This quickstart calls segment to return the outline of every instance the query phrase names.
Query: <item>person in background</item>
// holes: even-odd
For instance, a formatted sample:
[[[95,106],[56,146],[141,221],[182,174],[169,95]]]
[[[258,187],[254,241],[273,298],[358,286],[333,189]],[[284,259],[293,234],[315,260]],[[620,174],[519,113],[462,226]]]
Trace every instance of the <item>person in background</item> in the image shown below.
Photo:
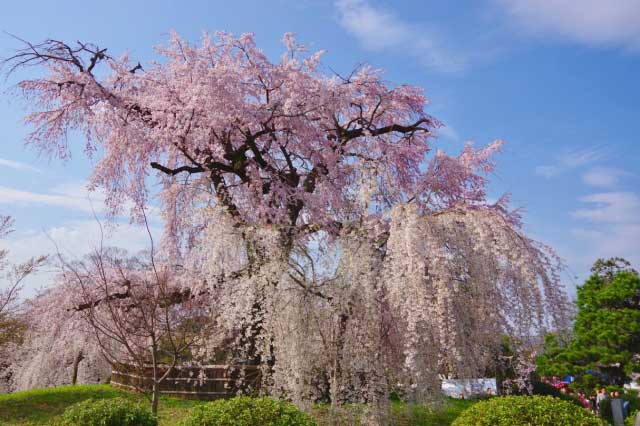
[[[625,397],[624,399],[624,395],[621,395],[620,392],[616,391],[615,393],[614,391],[614,397],[622,399],[623,417],[625,418],[629,416],[630,414],[629,410],[630,404],[630,403]]]
[[[597,411],[597,396],[599,393],[598,389],[597,391],[596,389],[596,393],[589,398],[589,408],[590,410],[594,415]]]
[[[493,396],[494,394],[493,389],[491,388],[487,388],[486,390],[486,394],[490,396]]]
[[[588,409],[590,408],[590,406],[589,402],[583,393],[579,392],[577,395],[577,399],[581,402],[584,407]]]
[[[606,392],[606,389],[602,388],[597,394],[596,399],[596,407],[599,414],[601,411],[601,402],[609,398]]]

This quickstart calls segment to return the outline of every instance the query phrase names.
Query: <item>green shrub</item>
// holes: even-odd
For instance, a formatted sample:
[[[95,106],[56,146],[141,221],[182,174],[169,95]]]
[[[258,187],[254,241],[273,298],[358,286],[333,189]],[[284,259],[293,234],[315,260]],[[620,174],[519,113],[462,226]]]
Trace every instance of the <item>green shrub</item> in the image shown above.
[[[606,426],[604,422],[590,413],[586,409],[578,407],[572,403],[548,396],[507,396],[481,401],[462,412],[460,416],[453,422],[452,426],[589,426]]]
[[[211,403],[193,408],[182,422],[182,426],[315,426],[314,420],[307,414],[301,411],[292,404],[267,398],[236,397],[228,400],[218,400]]]
[[[61,426],[157,426],[157,419],[149,410],[138,405],[133,402],[123,398],[113,398],[115,399],[99,400],[89,399],[71,406],[65,410],[58,425]]]
[[[611,405],[611,399],[607,398],[607,399],[601,401],[599,405],[599,413],[602,418],[611,423],[613,423],[613,417]]]
[[[640,399],[639,392],[635,390],[626,389],[622,397],[625,401],[629,401],[629,412],[640,411]]]
[[[635,418],[638,413],[640,413],[640,411],[634,411],[626,418],[625,419],[625,426],[635,426]]]

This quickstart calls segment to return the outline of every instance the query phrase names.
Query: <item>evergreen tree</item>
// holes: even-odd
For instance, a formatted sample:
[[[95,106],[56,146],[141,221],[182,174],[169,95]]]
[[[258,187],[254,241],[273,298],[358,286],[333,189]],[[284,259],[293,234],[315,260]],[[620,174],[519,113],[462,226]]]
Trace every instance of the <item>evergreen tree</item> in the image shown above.
[[[545,352],[538,359],[539,374],[544,375],[572,374],[581,376],[591,382],[594,375],[603,383],[621,385],[630,380],[630,375],[634,372],[640,372],[640,277],[627,260],[619,258],[613,258],[608,260],[598,259],[592,269],[592,275],[577,290],[577,316],[575,321],[573,334],[568,340],[558,335],[548,335],[545,342]]]

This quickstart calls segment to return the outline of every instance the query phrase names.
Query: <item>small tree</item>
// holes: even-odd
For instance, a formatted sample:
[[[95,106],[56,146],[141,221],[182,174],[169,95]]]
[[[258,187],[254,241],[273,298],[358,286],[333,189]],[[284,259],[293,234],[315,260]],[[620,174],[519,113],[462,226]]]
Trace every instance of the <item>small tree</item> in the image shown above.
[[[23,327],[21,322],[16,319],[15,315],[17,307],[18,296],[23,280],[32,273],[45,262],[46,256],[35,257],[30,259],[23,263],[15,265],[9,264],[7,257],[9,252],[7,249],[0,249],[0,346],[8,341],[13,340]],[[2,239],[12,232],[13,219],[9,216],[4,216],[0,215],[0,239]]]
[[[142,377],[151,368],[151,405],[153,413],[157,413],[160,385],[180,362],[191,356],[194,349],[208,337],[211,321],[210,304],[204,294],[195,295],[187,286],[188,274],[179,267],[157,262],[152,248],[148,255],[128,256],[122,249],[106,249],[101,247],[80,262],[62,262],[63,270],[61,277],[65,286],[77,293],[74,309],[90,327],[102,353],[113,367],[134,366]],[[147,391],[143,384],[138,390]]]
[[[34,257],[21,264],[10,264],[7,258],[9,253],[8,249],[0,249],[0,373],[8,367],[10,344],[20,343],[26,328],[25,322],[20,319],[18,313],[19,304],[18,297],[21,286],[25,278],[35,272],[46,260],[46,256]],[[11,217],[0,215],[0,239],[3,239],[12,232],[13,221]],[[6,378],[4,372],[2,376]]]
[[[634,372],[640,372],[640,277],[627,260],[619,258],[614,258],[606,260],[599,259],[592,269],[593,273],[577,291],[577,306],[578,310],[573,335],[568,342],[564,342],[557,336],[549,336],[546,341],[545,353],[538,359],[540,374],[552,375],[565,374],[579,375],[592,384],[595,373],[602,383],[621,385],[630,380],[630,375]]]

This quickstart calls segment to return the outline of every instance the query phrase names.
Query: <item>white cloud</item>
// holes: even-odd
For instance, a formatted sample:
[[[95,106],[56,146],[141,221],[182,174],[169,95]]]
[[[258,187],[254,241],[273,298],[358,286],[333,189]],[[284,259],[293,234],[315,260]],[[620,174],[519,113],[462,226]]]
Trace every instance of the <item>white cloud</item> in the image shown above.
[[[555,156],[555,162],[552,164],[536,166],[535,173],[546,178],[550,178],[555,177],[567,171],[588,165],[605,157],[605,147],[601,146],[593,146],[595,147],[579,148],[575,148],[567,150],[560,154]]]
[[[579,199],[589,206],[570,212],[573,218],[582,222],[570,232],[578,243],[575,257],[580,266],[586,268],[598,258],[607,258],[615,256],[625,257],[635,265],[640,266],[640,216],[640,195],[630,192],[605,192],[592,194]]]
[[[544,37],[551,37],[592,46],[611,46],[635,49],[640,48],[640,0],[494,0],[515,22],[517,27],[529,34]]]
[[[444,125],[444,126],[437,129],[436,133],[440,136],[449,140],[457,142],[461,140],[460,136],[456,129],[453,127],[449,125]]]
[[[574,264],[584,270],[588,270],[595,260],[599,258],[622,257],[628,260],[637,268],[640,264],[640,247],[637,245],[640,240],[640,223],[632,224],[618,224],[600,227],[599,229],[594,229],[578,227],[571,230],[571,234],[575,239],[579,247],[574,254]]]
[[[588,185],[600,188],[609,188],[615,186],[619,181],[621,177],[632,175],[630,173],[622,169],[602,167],[594,167],[583,174],[582,177],[583,181]]]
[[[75,185],[56,187],[49,193],[39,193],[21,190],[9,187],[0,186],[0,204],[37,205],[42,205],[86,212],[91,213],[94,211],[99,212],[104,209],[104,196],[98,193],[91,193],[84,188]]]
[[[580,198],[580,201],[593,205],[589,208],[578,209],[572,212],[572,216],[598,223],[607,223],[611,224],[626,223],[640,223],[640,197],[636,194],[629,192],[608,192],[593,194]]]
[[[444,47],[438,35],[426,28],[413,25],[403,20],[387,10],[373,6],[368,0],[336,0],[335,5],[339,14],[339,22],[344,29],[356,37],[361,44],[367,49],[375,51],[391,51],[410,54],[427,68],[442,72],[457,72],[465,68],[465,59],[459,54],[455,53]]]
[[[538,166],[534,169],[536,174],[544,177],[549,179],[558,175],[562,172],[562,168],[560,166],[554,165],[547,165],[543,166]]]
[[[149,238],[146,228],[142,226],[125,224],[113,225],[101,224],[94,220],[84,220],[82,221],[71,221],[59,226],[55,226],[42,230],[35,230],[14,234],[6,241],[12,257],[16,259],[22,259],[45,252],[51,254],[56,252],[56,245],[63,254],[78,258],[100,246],[104,231],[104,245],[121,247],[132,253],[137,252],[149,246]],[[156,228],[151,228],[155,238],[161,232]]]
[[[41,174],[42,170],[28,164],[23,163],[11,160],[0,158],[0,167],[4,167],[9,168],[16,170],[33,172]]]
[[[99,189],[91,192],[83,182],[71,182],[56,186],[44,193],[25,191],[10,187],[0,186],[0,204],[24,206],[35,206],[39,205],[65,209],[92,214],[101,214],[106,213],[107,209],[105,205],[106,195],[104,190]],[[145,213],[150,221],[159,220],[160,212],[156,206],[149,205],[145,207]],[[132,210],[134,206],[133,202],[127,201],[123,204],[122,212],[126,213]]]

